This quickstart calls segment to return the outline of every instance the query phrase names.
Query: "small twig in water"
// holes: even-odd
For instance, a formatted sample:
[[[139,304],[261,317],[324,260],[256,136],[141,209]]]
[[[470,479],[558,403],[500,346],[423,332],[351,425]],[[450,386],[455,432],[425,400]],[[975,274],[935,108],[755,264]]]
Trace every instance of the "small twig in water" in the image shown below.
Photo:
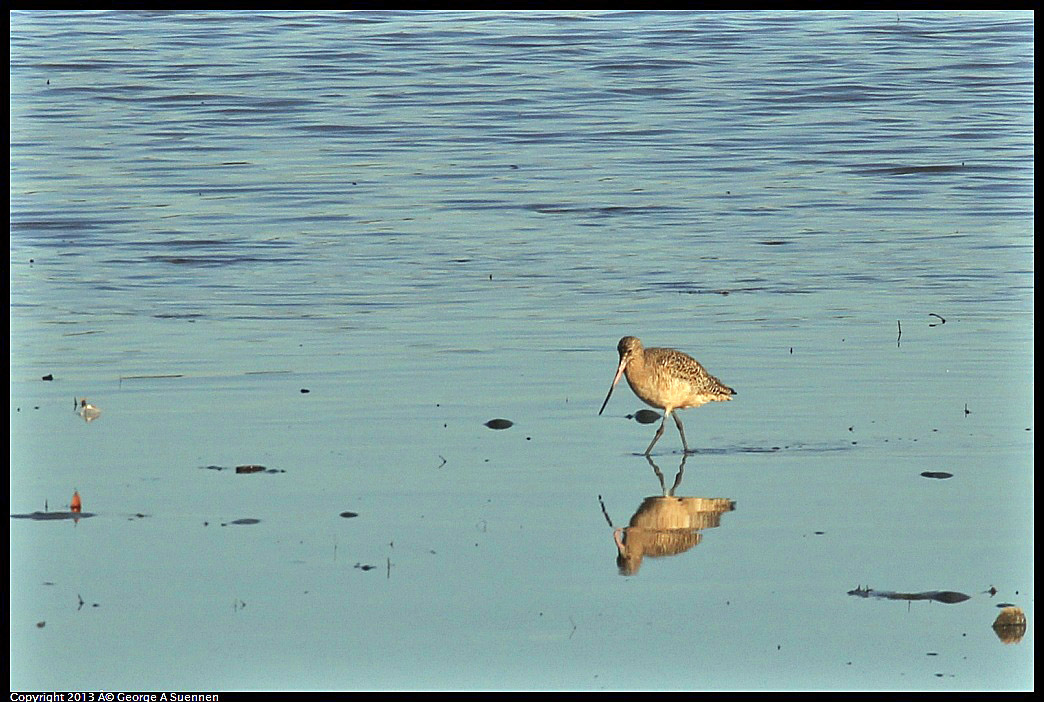
[[[929,313],[929,315],[937,318],[942,321],[938,323],[934,323],[928,325],[931,327],[939,326],[946,323],[946,320],[941,316],[937,314],[933,313]]]
[[[899,346],[902,333],[901,326],[901,321],[897,320],[898,329],[897,346],[898,348]]]

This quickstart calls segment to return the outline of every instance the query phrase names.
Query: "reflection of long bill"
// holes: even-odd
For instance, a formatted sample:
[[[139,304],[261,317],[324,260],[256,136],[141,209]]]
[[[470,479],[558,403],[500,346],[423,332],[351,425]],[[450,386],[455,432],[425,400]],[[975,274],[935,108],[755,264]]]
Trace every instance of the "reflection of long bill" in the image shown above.
[[[598,414],[601,415],[610,398],[615,386],[623,375],[626,365],[626,360],[622,359],[608,393]]]

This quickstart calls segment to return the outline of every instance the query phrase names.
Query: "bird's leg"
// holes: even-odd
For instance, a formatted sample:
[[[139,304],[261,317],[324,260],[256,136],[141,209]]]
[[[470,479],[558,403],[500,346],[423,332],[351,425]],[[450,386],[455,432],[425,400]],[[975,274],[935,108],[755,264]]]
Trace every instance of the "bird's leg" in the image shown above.
[[[673,417],[679,431],[682,441],[685,455],[686,453],[687,455],[690,451],[687,444],[682,423],[677,413],[673,413]]]
[[[658,430],[649,446],[648,447],[645,452],[645,456],[649,456],[653,447],[662,435],[664,433],[665,425],[667,419],[666,415],[665,415]]]

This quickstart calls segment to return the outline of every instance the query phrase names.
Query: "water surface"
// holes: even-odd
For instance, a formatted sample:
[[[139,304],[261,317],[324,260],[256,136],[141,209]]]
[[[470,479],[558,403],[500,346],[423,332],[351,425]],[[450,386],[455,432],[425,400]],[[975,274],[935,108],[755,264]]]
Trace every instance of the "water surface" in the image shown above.
[[[14,12],[11,16],[11,514],[64,510],[75,488],[90,520],[11,519],[11,689],[1030,689],[1033,675],[1033,16],[1029,13],[288,13]],[[673,497],[734,503],[734,509],[648,545],[638,565],[619,566],[614,530],[642,520],[682,466],[680,439],[670,425],[649,463],[641,454],[656,428],[627,419],[642,405],[624,386],[597,416],[616,365],[616,340],[627,334],[689,352],[739,393],[734,400],[682,413],[692,448]],[[1022,607],[1030,625],[1019,643],[1004,644],[990,627],[1005,602]],[[854,588],[903,593],[961,592],[962,603],[851,597]],[[84,396],[103,412],[87,424],[69,403]]]

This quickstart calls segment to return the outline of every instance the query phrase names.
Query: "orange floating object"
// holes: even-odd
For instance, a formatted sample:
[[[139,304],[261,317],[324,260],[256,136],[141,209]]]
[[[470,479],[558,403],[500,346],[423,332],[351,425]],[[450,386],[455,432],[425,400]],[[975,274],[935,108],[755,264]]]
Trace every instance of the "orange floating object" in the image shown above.
[[[82,509],[82,504],[81,499],[77,491],[74,490],[74,494],[71,500],[70,505],[70,511],[80,513]]]

